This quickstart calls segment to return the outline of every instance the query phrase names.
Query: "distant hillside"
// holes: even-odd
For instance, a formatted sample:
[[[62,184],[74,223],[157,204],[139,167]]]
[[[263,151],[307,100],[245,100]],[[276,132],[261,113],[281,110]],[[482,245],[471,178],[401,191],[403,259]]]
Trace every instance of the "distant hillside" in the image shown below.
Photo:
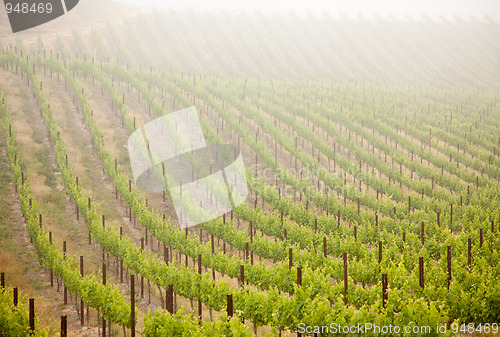
[[[284,15],[221,13],[191,11],[159,10],[152,11],[101,0],[83,0],[77,8],[59,20],[16,35],[9,33],[5,13],[0,17],[1,27],[0,35],[6,44],[18,38],[35,44],[38,33],[46,40],[59,34],[71,45],[75,43],[72,31],[76,29],[85,42],[85,47],[101,58],[100,48],[110,49],[112,57],[127,63],[146,64],[166,70],[172,69],[188,73],[238,76],[302,78],[327,78],[345,81],[392,82],[421,82],[468,83],[472,85],[499,85],[500,61],[500,25],[492,21],[464,20],[457,18],[453,21],[424,19],[418,21],[391,19],[356,19]],[[96,38],[88,36],[96,32],[102,46],[96,45]],[[124,59],[124,50],[130,51],[132,58]],[[74,45],[70,50],[78,52]]]

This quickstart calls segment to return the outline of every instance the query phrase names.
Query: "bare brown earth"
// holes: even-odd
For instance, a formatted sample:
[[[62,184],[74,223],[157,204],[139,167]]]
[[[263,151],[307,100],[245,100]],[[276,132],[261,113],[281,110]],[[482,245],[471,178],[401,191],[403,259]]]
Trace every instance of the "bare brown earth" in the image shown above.
[[[59,323],[58,316],[67,315],[70,322],[78,319],[75,311],[64,305],[63,301],[62,292],[50,287],[49,274],[37,261],[35,248],[30,242],[17,194],[14,189],[11,172],[6,156],[6,148],[2,136],[2,145],[0,153],[2,160],[2,190],[2,198],[6,203],[5,207],[1,207],[2,219],[2,224],[11,235],[2,235],[0,242],[0,270],[6,273],[6,284],[10,287],[18,287],[23,295],[35,298],[35,309],[39,319],[40,326],[55,331]],[[26,123],[26,119],[36,119],[38,114],[33,96],[21,92],[30,92],[21,85],[22,80],[13,75],[2,72],[2,85],[8,107],[15,119],[13,126],[21,151],[24,155],[22,159],[26,166],[26,174],[33,192],[35,196],[45,210],[55,209],[60,201],[64,202],[64,198],[59,200],[60,186],[58,181],[52,188],[45,184],[46,178],[41,172],[41,163],[36,162],[37,153],[48,147],[47,132],[42,123],[32,124]],[[44,216],[44,225],[48,231],[54,231],[54,242],[60,245],[64,239],[69,242],[68,251],[74,252],[69,236],[69,232],[56,227],[53,216],[47,216],[48,210]],[[48,193],[52,198],[42,198]]]
[[[0,216],[0,271],[6,273],[6,285],[11,288],[18,287],[22,296],[35,297],[35,309],[41,328],[50,328],[50,336],[59,331],[59,316],[68,315],[69,336],[97,336],[96,315],[91,310],[91,328],[80,328],[78,314],[72,304],[64,305],[62,290],[56,291],[56,279],[54,283],[54,288],[50,288],[49,273],[37,261],[35,247],[31,244],[14,186],[6,152],[5,141],[0,136],[0,191],[1,195]],[[54,231],[54,239],[61,247],[63,239],[67,241],[70,255],[84,255],[88,272],[96,272],[90,262],[97,260],[97,252],[80,246],[77,242],[84,242],[83,238],[86,234],[84,230],[76,230],[85,225],[74,221],[73,207],[66,198],[56,172],[56,183],[52,188],[46,185],[46,177],[42,174],[43,164],[37,161],[37,152],[48,149],[48,160],[52,165],[56,161],[50,148],[46,128],[39,116],[39,110],[30,90],[26,87],[21,77],[2,71],[0,75],[0,84],[4,92],[9,110],[13,112],[13,126],[22,149],[23,157],[28,160],[27,171],[33,193],[41,199],[42,208],[47,214],[44,218],[45,229]],[[24,45],[36,44],[39,37],[47,44],[54,43],[58,36],[66,36],[72,34],[72,30],[77,29],[84,33],[108,22],[121,21],[121,18],[134,16],[139,12],[138,8],[103,0],[84,0],[74,9],[64,16],[48,23],[29,30],[12,34],[5,11],[0,11],[0,45],[7,47],[16,45],[16,41],[21,40]],[[72,220],[62,226],[58,222],[52,208],[58,203],[67,204],[59,215],[63,215]],[[55,194],[61,200],[53,201]]]

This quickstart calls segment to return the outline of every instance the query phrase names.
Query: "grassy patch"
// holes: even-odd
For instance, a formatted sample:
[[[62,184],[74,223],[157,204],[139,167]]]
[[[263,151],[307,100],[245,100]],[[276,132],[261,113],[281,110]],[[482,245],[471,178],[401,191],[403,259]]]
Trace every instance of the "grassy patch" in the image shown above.
[[[5,200],[1,200],[0,203],[0,234],[1,232],[0,239],[0,248],[4,248],[7,246],[7,242],[12,238],[13,232],[11,226],[11,220],[7,215],[9,211],[10,213],[10,206]]]
[[[42,144],[42,140],[37,136],[33,136],[33,141],[38,144]]]
[[[40,200],[44,203],[57,205],[57,209],[62,211],[64,210],[64,206],[65,196],[61,193],[50,193],[44,195],[40,197]]]
[[[128,165],[130,161],[129,156],[129,154],[126,148],[124,147],[122,147],[120,151],[119,157],[117,160],[117,162],[121,165]]]
[[[57,224],[67,224],[68,220],[67,215],[65,211],[65,196],[62,192],[54,191],[56,192],[46,194],[40,197],[39,199],[43,207],[46,211],[46,215],[51,222]]]
[[[40,174],[44,175],[46,179],[45,180],[45,184],[49,187],[55,187],[56,185],[56,178],[55,173],[56,169],[54,167],[50,162],[49,155],[50,153],[48,149],[44,147],[44,148],[36,152],[36,156],[39,161],[41,164]]]
[[[12,230],[11,221],[9,215],[12,211],[10,202],[6,198],[9,192],[10,186],[12,179],[10,173],[10,167],[6,158],[4,157],[0,157],[0,195],[5,196],[0,199],[0,247],[5,248],[7,240],[11,239],[13,234]],[[2,147],[4,144],[2,141]]]

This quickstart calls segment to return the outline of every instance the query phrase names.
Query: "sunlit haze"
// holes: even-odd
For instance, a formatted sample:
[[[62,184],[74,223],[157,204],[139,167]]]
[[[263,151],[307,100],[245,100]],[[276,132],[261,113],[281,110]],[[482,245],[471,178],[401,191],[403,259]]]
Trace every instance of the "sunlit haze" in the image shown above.
[[[192,336],[200,337],[329,336],[500,336],[500,0],[4,0],[0,17],[0,336],[105,336],[122,337]]]
[[[474,17],[482,20],[486,15],[500,22],[500,1],[494,0],[433,0],[411,1],[389,0],[374,1],[366,0],[340,1],[325,1],[319,0],[299,1],[295,0],[289,1],[275,1],[257,0],[253,1],[233,0],[204,1],[198,0],[177,1],[151,0],[115,0],[126,3],[146,7],[179,9],[180,8],[189,8],[209,10],[256,11],[282,13],[293,12],[299,14],[305,14],[309,13],[316,14],[327,13],[333,16],[346,15],[350,17],[362,16],[369,17],[375,14],[382,17],[387,17],[391,15],[402,18],[407,17],[418,19],[423,15],[433,18],[439,17],[452,18],[456,15],[463,18]]]

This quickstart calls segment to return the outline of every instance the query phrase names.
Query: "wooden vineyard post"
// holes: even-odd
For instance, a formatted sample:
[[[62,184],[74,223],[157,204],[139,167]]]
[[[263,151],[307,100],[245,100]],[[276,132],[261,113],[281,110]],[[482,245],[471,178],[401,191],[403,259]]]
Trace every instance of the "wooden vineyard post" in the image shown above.
[[[249,223],[250,238],[250,242],[253,243],[253,225],[251,220]]]
[[[382,298],[383,308],[387,307],[386,306],[386,302],[388,297],[387,296],[387,287],[388,285],[387,274],[382,274]]]
[[[202,321],[202,304],[201,299],[198,299],[198,308],[199,322],[201,325]],[[202,255],[200,254],[198,254],[198,274],[201,275],[202,273]]]
[[[447,246],[447,263],[448,279],[448,283],[447,287],[449,291],[451,280],[452,275],[451,266],[451,246]]]
[[[293,264],[293,253],[292,248],[289,248],[289,269],[291,269]]]
[[[348,300],[347,296],[348,288],[347,267],[347,254],[345,251],[343,254],[343,263],[344,281],[344,297],[345,305],[347,305]]]
[[[421,242],[423,246],[425,243],[424,235],[425,231],[424,222],[422,222],[421,225]]]
[[[80,299],[80,321],[82,327],[84,324],[84,306],[83,299]],[[83,256],[80,256],[80,274],[83,279],[84,274],[83,269]]]
[[[174,313],[174,309],[173,292],[173,285],[170,284],[168,287],[166,294],[166,309],[172,314]]]
[[[16,287],[14,288],[13,289],[13,305],[16,306],[18,305],[18,288]]]
[[[61,316],[61,324],[60,322],[61,328],[61,332],[60,336],[63,337],[67,337],[67,316]]]
[[[144,277],[141,273],[141,288],[140,292],[141,294],[141,298],[144,299]]]
[[[298,267],[297,270],[297,285],[300,286],[302,285],[302,267]]]
[[[52,269],[50,269],[50,282],[52,288],[53,286],[53,276],[54,274]],[[52,245],[52,232],[49,232],[49,244]]]
[[[134,275],[130,275],[131,298],[131,337],[135,337],[135,282]]]
[[[356,242],[357,240],[357,226],[354,226],[354,236]]]
[[[64,294],[63,295],[64,299],[64,303],[65,305],[68,304],[67,301],[67,289],[65,285],[63,286],[63,290]],[[65,259],[66,256],[66,241],[63,241],[63,255]]]
[[[323,254],[326,259],[327,256],[327,242],[326,235],[323,239]]]
[[[233,315],[233,295],[229,294],[231,295],[227,295],[227,315],[228,317],[232,317]]]
[[[29,323],[30,329],[33,333],[35,330],[35,322],[34,303],[34,298],[30,298],[29,301]]]
[[[382,260],[382,241],[379,241],[378,245],[379,247],[379,252],[378,263],[380,264]]]
[[[144,277],[141,273],[141,288],[140,292],[141,294],[141,298],[144,298]],[[141,251],[144,251],[144,239],[142,236],[141,241]]]
[[[440,226],[440,212],[437,212],[437,224],[439,228]]]
[[[102,267],[102,281],[103,285],[106,285],[106,264],[103,260]],[[102,336],[105,337],[106,337],[106,321],[103,315],[102,320]]]
[[[419,284],[422,289],[424,289],[424,264],[423,257],[419,257]]]
[[[240,265],[240,286],[243,287],[244,283],[244,265]]]

